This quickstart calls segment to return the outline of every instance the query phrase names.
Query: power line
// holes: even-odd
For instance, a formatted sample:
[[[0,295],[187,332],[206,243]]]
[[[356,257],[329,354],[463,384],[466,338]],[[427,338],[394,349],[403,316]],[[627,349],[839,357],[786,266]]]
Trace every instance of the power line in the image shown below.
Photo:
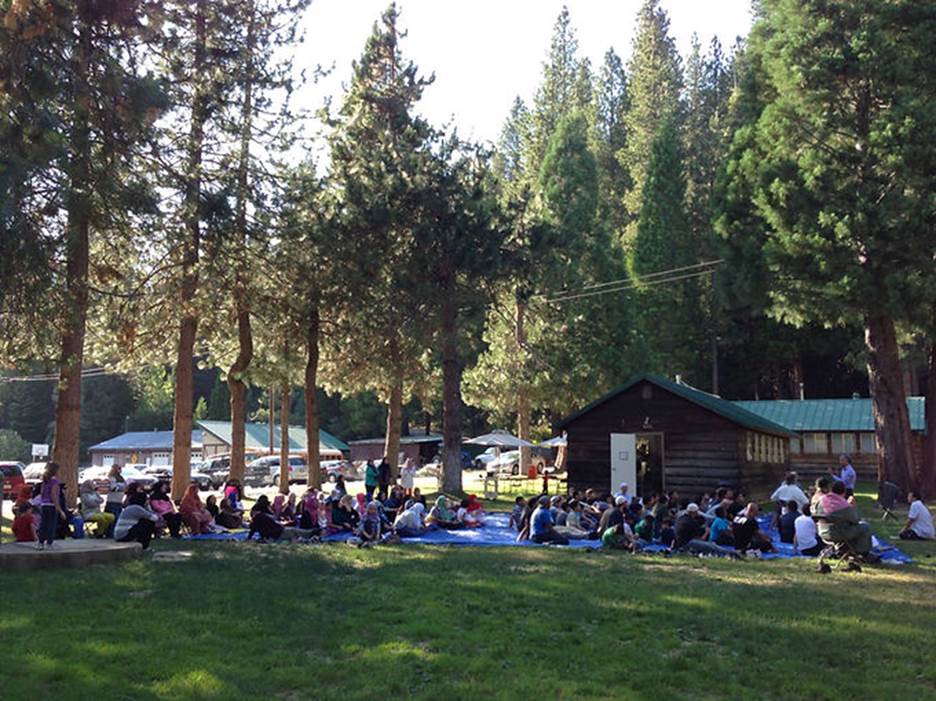
[[[23,382],[35,382],[56,381],[60,377],[59,373],[46,373],[44,374],[21,376],[0,376],[0,383]],[[102,376],[115,373],[104,368],[91,368],[81,372],[82,379]]]
[[[661,284],[665,284],[677,281],[706,276],[714,273],[714,269],[709,269],[689,273],[651,280],[647,282],[635,281],[609,289],[602,289],[570,295],[566,295],[548,299],[545,301],[552,303],[584,298],[605,294],[618,292]]]
[[[717,266],[725,261],[722,259],[715,259],[694,264],[646,274],[639,277],[641,281],[668,275],[675,273],[704,268]],[[634,282],[634,278],[630,277],[620,279],[606,282],[587,285],[580,287],[569,289],[564,289],[550,294],[563,297],[569,294],[625,283],[630,284]],[[547,297],[549,293],[542,293],[533,296],[534,298],[539,297]]]

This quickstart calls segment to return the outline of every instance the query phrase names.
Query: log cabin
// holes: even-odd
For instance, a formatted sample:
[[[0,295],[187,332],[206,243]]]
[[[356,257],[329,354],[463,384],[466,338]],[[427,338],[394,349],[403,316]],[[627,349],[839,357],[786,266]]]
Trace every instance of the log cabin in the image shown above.
[[[581,489],[593,487],[603,491],[616,491],[617,485],[612,485],[611,450],[612,434],[634,434],[636,451],[636,492],[641,495],[662,490],[678,492],[681,497],[694,499],[722,484],[742,488],[750,499],[768,496],[789,468],[789,440],[796,435],[783,426],[717,396],[653,374],[641,374],[559,422],[556,428],[568,433],[568,482],[570,487]]]

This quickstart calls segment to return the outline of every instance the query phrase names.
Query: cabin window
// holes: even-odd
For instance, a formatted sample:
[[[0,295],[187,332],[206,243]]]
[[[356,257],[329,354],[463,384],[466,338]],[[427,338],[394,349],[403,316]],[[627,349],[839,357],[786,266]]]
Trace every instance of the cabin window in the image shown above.
[[[860,452],[864,453],[875,454],[877,451],[875,439],[875,434],[872,432],[862,432],[859,434],[860,438]]]
[[[827,454],[829,450],[828,434],[824,433],[805,433],[803,440],[803,452],[809,454]]]
[[[852,453],[855,449],[855,437],[853,433],[830,433],[831,443],[831,451],[836,454],[847,453]]]
[[[746,458],[749,462],[754,460],[754,434],[751,432],[746,432]]]
[[[790,438],[790,452],[793,454],[799,454],[803,452],[802,445],[802,438],[798,435]]]
[[[776,463],[781,462],[780,449],[780,440],[775,437],[771,437],[771,462]]]

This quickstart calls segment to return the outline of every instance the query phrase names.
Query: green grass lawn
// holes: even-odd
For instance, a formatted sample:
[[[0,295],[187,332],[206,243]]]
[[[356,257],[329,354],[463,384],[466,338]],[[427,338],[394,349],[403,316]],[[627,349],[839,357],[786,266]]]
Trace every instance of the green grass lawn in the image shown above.
[[[918,565],[865,568],[863,573],[816,574],[814,560],[737,562],[554,549],[484,549],[395,546],[363,551],[342,545],[321,546],[160,542],[142,559],[120,565],[19,575],[0,573],[3,596],[0,629],[0,698],[115,699],[388,699],[392,698],[471,699],[635,698],[936,699],[936,544],[906,544]],[[865,498],[864,513],[874,517]]]

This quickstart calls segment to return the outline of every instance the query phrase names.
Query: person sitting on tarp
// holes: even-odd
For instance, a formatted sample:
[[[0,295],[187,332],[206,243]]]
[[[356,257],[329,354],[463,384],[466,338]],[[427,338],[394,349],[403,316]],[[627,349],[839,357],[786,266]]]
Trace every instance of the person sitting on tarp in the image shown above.
[[[567,545],[569,541],[566,537],[557,532],[554,527],[552,516],[550,509],[550,500],[548,496],[542,496],[539,501],[537,506],[530,518],[530,539],[537,543],[551,543]]]
[[[672,545],[673,550],[694,554],[711,555],[723,557],[738,558],[737,553],[706,541],[709,531],[696,503],[689,503],[684,511],[677,519],[675,526],[675,538]]]
[[[800,514],[799,510],[800,506],[799,502],[791,499],[784,505],[785,509],[784,513],[779,517],[778,528],[781,542],[786,543],[793,543],[795,534],[795,521],[799,518]],[[808,506],[808,499],[806,503],[801,506]]]
[[[871,536],[868,524],[860,521],[856,507],[845,497],[846,484],[838,480],[832,482],[828,477],[820,477],[816,483],[817,490],[813,497],[813,502],[811,506],[812,515],[817,524],[818,535],[826,542],[834,545],[847,544],[856,553],[863,556],[869,554],[871,547]]]
[[[637,524],[635,529],[635,535],[642,541],[649,543],[653,542],[654,534],[654,518],[652,513],[645,513],[642,519]]]
[[[463,524],[459,523],[455,514],[449,507],[448,500],[444,495],[440,495],[436,500],[435,504],[429,512],[426,520],[428,524],[444,529],[451,530],[461,528]]]
[[[626,522],[622,522],[608,528],[602,533],[601,540],[603,548],[623,550],[633,553],[636,549],[635,539],[632,531]]]
[[[394,528],[397,535],[402,538],[409,537],[418,537],[423,534],[426,530],[423,523],[423,516],[425,509],[422,503],[409,500],[394,522]]]
[[[731,523],[726,517],[726,513],[724,508],[720,506],[715,509],[713,519],[709,527],[709,541],[721,546],[734,546],[735,541]]]
[[[935,538],[933,518],[918,492],[909,491],[906,499],[910,505],[906,524],[903,530],[899,533],[899,538],[907,540],[929,540]]]
[[[624,521],[624,515],[627,510],[628,504],[626,497],[619,496],[614,499],[614,506],[604,510],[599,521],[597,530],[599,534],[603,535],[606,530]]]
[[[812,518],[809,504],[802,506],[802,513],[796,518],[795,525],[794,545],[800,554],[808,556],[815,556],[822,552],[826,545],[818,536],[816,523]]]
[[[769,537],[761,531],[757,519],[759,508],[756,502],[750,502],[745,508],[732,522],[732,530],[734,537],[734,545],[736,549],[742,552],[749,550],[757,550],[761,552],[772,552],[774,549]]]

